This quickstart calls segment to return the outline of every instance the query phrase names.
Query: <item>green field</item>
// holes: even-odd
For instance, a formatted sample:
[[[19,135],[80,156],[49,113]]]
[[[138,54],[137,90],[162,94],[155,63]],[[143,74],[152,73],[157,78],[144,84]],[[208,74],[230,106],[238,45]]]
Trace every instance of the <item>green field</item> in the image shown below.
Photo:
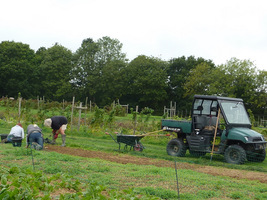
[[[61,154],[49,150],[49,147],[41,151],[37,151],[20,147],[13,147],[12,144],[0,144],[0,154],[1,162],[0,166],[1,176],[1,186],[0,199],[16,199],[14,197],[18,197],[17,199],[177,199],[179,194],[180,199],[267,199],[267,184],[256,180],[233,178],[226,176],[215,176],[208,173],[201,173],[194,169],[194,167],[209,166],[219,171],[226,169],[232,170],[237,169],[242,172],[260,173],[264,176],[267,176],[267,164],[266,160],[262,163],[254,163],[248,162],[243,165],[233,165],[223,162],[223,157],[215,154],[211,162],[208,153],[205,157],[199,158],[195,158],[188,155],[183,158],[175,158],[167,155],[165,146],[168,140],[167,138],[154,138],[146,137],[141,140],[146,148],[143,152],[138,152],[127,150],[118,151],[118,145],[108,135],[97,133],[99,134],[85,137],[71,134],[67,137],[67,148],[72,147],[73,151],[82,150],[88,150],[97,152],[103,152],[116,157],[118,161],[123,161],[124,156],[129,156],[137,163],[132,162],[123,164],[119,162],[98,158],[88,158],[77,156]],[[175,168],[163,165],[138,164],[138,161],[145,158],[160,163],[168,162],[177,163],[177,172],[178,180],[176,176]],[[192,169],[181,167],[184,164],[194,165]],[[50,137],[49,131],[45,131],[45,136]],[[59,136],[57,143],[61,144]],[[64,147],[56,146],[56,147],[65,149]],[[177,180],[179,185],[177,190]]]
[[[88,124],[82,124],[78,132],[77,121],[78,112],[74,113],[75,117],[72,125],[68,124],[66,143],[66,147],[61,147],[61,136],[57,140],[57,145],[52,146],[47,144],[45,150],[37,151],[25,148],[25,138],[22,147],[14,147],[10,144],[0,144],[0,199],[127,199],[131,200],[138,199],[257,199],[267,199],[267,160],[261,163],[247,162],[242,165],[225,164],[223,155],[213,155],[212,160],[209,153],[199,158],[194,157],[187,153],[185,157],[173,157],[166,154],[166,146],[171,137],[144,137],[141,141],[145,148],[141,153],[127,149],[118,150],[119,145],[113,141],[111,137],[104,132],[108,132],[116,138],[115,132],[121,132],[125,134],[132,134],[135,128],[137,134],[146,133],[160,129],[160,121],[162,117],[156,116],[138,115],[136,122],[132,113],[125,116],[115,116],[100,110],[93,113],[82,113],[82,117]],[[51,138],[51,129],[42,126],[44,118],[54,115],[66,115],[70,120],[70,110],[50,109],[40,110],[24,109],[21,120],[25,131],[28,124],[37,123],[43,130],[44,138]],[[8,134],[11,127],[17,123],[17,111],[15,107],[6,108],[0,107],[0,134]],[[267,137],[266,128],[253,128],[257,131]]]

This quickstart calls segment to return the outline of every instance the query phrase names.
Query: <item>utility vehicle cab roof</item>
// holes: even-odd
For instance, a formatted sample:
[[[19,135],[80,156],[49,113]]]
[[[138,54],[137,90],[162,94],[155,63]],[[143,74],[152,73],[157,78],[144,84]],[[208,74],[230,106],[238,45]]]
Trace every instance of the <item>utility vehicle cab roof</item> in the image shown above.
[[[239,98],[222,97],[218,96],[202,95],[194,95],[194,99],[201,99],[216,100],[223,100],[236,101],[243,102],[243,100]]]
[[[192,112],[192,116],[198,116],[199,119],[201,115],[214,116],[218,115],[216,107],[219,105],[220,109],[221,112],[224,117],[226,124],[229,128],[232,127],[246,127],[250,128],[251,127],[251,123],[248,115],[245,109],[243,102],[243,100],[239,98],[233,98],[216,96],[200,95],[195,95],[194,98],[193,108]]]

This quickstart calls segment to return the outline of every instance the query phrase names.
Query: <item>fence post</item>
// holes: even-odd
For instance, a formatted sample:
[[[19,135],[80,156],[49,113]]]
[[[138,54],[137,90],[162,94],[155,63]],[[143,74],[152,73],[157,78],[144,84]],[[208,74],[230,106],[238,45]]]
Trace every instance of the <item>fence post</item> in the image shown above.
[[[20,123],[21,110],[21,105],[22,97],[19,97],[19,121]]]
[[[39,102],[40,104],[39,100],[39,96],[37,96],[37,100],[38,108],[39,111]]]
[[[135,135],[136,128],[137,122],[137,116],[138,110],[138,106],[136,106],[136,112],[134,126],[134,133],[133,134]]]
[[[81,114],[82,106],[82,102],[80,102],[80,105],[78,109],[79,109],[79,115],[78,126],[77,130],[78,132],[80,128]]]
[[[87,111],[87,110],[86,108],[85,115],[85,121],[84,122],[86,126]],[[86,97],[85,106],[86,107],[87,107],[88,97]]]
[[[73,125],[72,127],[73,123],[73,113],[74,109],[75,97],[73,97],[72,107],[71,120],[71,130],[73,129]]]

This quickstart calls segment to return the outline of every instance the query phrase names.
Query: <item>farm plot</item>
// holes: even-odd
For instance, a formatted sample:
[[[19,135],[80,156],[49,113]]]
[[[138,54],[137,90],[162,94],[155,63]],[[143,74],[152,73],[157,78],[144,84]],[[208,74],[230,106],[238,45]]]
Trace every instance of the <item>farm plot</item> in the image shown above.
[[[88,150],[77,148],[64,147],[47,145],[44,151],[28,151],[24,148],[15,148],[10,145],[4,144],[0,144],[0,152],[1,186],[0,195],[15,193],[15,189],[24,194],[25,192],[19,190],[23,185],[27,187],[28,194],[34,195],[32,199],[124,199],[177,199],[177,181],[175,177],[174,162],[166,160],[149,158],[118,152],[108,152]],[[267,195],[266,173],[232,169],[225,169],[218,167],[204,166],[182,162],[176,162],[179,185],[179,199],[265,199]]]

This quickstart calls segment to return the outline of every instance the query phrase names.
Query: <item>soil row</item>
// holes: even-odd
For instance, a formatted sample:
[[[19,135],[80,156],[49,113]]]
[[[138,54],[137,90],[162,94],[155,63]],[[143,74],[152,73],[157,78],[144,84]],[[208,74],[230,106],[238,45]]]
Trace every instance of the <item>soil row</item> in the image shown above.
[[[63,154],[71,155],[90,158],[98,158],[112,162],[120,163],[121,164],[125,164],[130,163],[140,165],[153,165],[159,167],[170,167],[174,169],[175,165],[173,161],[160,160],[149,158],[132,156],[119,153],[115,154],[113,153],[109,153],[98,151],[85,150],[76,148],[64,147],[59,146],[55,145],[46,145],[45,148],[48,151],[54,151]],[[267,183],[267,174],[262,172],[255,172],[251,171],[241,170],[222,168],[210,166],[203,166],[195,164],[185,163],[176,163],[177,169],[190,169],[195,171],[212,175],[217,176],[227,176],[233,178],[240,179],[257,180],[263,183]]]

